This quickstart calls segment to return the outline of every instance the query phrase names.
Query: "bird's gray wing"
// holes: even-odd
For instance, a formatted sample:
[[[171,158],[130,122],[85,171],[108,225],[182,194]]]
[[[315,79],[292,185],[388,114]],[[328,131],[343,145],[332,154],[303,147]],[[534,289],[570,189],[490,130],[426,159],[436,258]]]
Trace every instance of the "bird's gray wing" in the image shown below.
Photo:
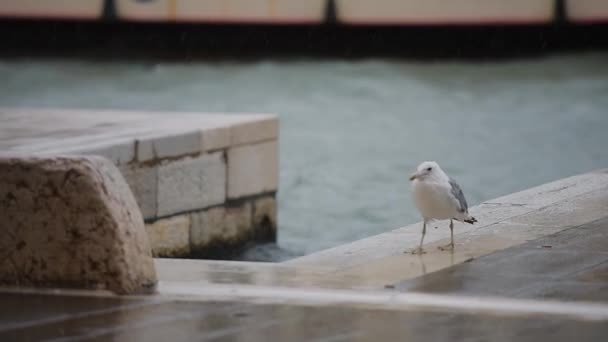
[[[462,212],[467,212],[468,210],[468,206],[466,200],[462,191],[460,187],[454,180],[450,178],[449,183],[451,187],[451,191],[452,195],[456,198],[459,204],[459,211]]]

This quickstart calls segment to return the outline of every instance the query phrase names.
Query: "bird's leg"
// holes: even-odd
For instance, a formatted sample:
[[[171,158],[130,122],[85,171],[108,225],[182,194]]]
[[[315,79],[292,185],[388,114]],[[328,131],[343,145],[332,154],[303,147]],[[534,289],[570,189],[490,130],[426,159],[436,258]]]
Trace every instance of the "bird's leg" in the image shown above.
[[[422,247],[424,238],[426,233],[426,220],[423,221],[423,226],[421,239],[420,242],[419,247],[412,251],[412,254],[417,254],[419,255],[425,253]]]
[[[451,242],[448,244],[447,245],[438,247],[440,250],[454,249],[454,245],[453,230],[453,221],[451,218],[449,227],[450,227],[451,238]]]

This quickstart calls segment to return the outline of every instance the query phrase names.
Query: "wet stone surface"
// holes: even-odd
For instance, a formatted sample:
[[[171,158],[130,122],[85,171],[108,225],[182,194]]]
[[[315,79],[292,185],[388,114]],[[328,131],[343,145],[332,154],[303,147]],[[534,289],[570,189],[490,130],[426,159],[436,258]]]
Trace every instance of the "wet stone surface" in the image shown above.
[[[450,268],[396,284],[396,290],[435,293],[503,296],[518,298],[551,299],[574,301],[580,300],[608,302],[608,217],[582,226],[569,229],[519,246],[494,253]]]
[[[400,340],[417,341],[450,341],[454,339],[472,341],[536,341],[540,340],[565,341],[598,341],[608,333],[608,325],[600,321],[579,321],[561,317],[531,316],[501,316],[434,311],[397,311],[377,309],[346,307],[312,307],[288,305],[264,305],[239,303],[183,302],[164,300],[124,300],[109,298],[68,297],[32,295],[0,294],[0,341],[32,341],[52,339],[110,341],[132,341],[136,340],[153,341],[233,341],[237,340],[258,341],[364,341],[369,340],[394,341]]]
[[[532,314],[540,302],[527,303],[521,310],[511,311],[494,307],[488,310],[466,309],[467,305],[457,307],[408,304],[400,306],[391,301],[375,306],[345,301],[328,303],[310,301],[307,306],[294,304],[286,299],[275,300],[272,305],[253,295],[246,300],[237,296],[226,298],[217,295],[196,297],[196,290],[184,297],[168,296],[173,282],[174,289],[186,288],[204,290],[205,281],[223,285],[248,284],[228,291],[236,291],[258,286],[283,286],[292,281],[301,286],[300,292],[312,296],[323,278],[331,278],[321,269],[301,269],[286,267],[280,271],[270,266],[253,266],[243,263],[227,264],[208,262],[202,268],[199,260],[155,260],[161,277],[166,283],[160,295],[137,299],[24,294],[0,292],[0,341],[76,340],[113,341],[337,341],[410,341],[604,341],[608,331],[605,315],[597,320],[584,320],[590,315],[568,315],[568,307],[555,307],[544,314]],[[605,310],[608,299],[608,218],[593,222],[457,265],[450,268],[387,287],[382,294],[392,298],[394,291],[412,291],[436,294],[462,295],[469,305],[469,296],[499,296],[508,298],[545,299],[564,301],[588,301],[596,303],[562,303],[576,306],[585,313],[595,310]],[[361,290],[359,300],[370,294]],[[430,296],[427,300],[434,301],[443,296]],[[278,298],[277,292],[265,294]],[[483,299],[484,303],[492,305],[490,300]],[[449,301],[457,296],[442,298]]]

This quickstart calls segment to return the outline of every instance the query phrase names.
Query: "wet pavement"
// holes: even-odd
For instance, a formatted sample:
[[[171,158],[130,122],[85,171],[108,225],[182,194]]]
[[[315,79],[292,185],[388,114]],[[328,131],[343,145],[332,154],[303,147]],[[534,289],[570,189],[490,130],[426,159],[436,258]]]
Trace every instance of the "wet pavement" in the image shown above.
[[[142,300],[123,301],[119,299],[23,295],[0,295],[0,300],[3,304],[0,319],[0,341],[37,341],[41,340],[72,341],[92,340],[99,341],[264,341],[364,341],[369,340],[394,341],[400,340],[429,341],[447,341],[456,340],[479,341],[487,340],[502,341],[537,341],[541,339],[556,341],[598,341],[608,334],[608,324],[604,321],[586,321],[557,317],[531,315],[515,316],[506,316],[444,311],[400,311],[342,306],[326,307],[297,306],[284,304],[260,305],[256,304],[227,302],[222,303]]]
[[[49,295],[0,291],[0,341],[136,341],[370,341],[454,341],[540,341],[604,341],[608,333],[608,217],[431,273],[395,283],[385,288],[359,288],[356,284],[360,279],[334,278],[336,274],[322,268],[301,268],[267,264],[233,263],[227,268],[218,262],[206,263],[203,269],[197,261],[157,260],[161,278],[159,295],[146,297],[89,296],[64,292],[45,291]],[[288,279],[308,279],[309,283],[303,284]],[[216,278],[203,280],[208,274],[214,274]]]
[[[412,291],[430,293],[468,294],[478,296],[488,295],[515,298],[554,299],[565,301],[593,301],[608,302],[608,217],[582,226],[569,229],[511,248],[493,253],[428,275],[397,283],[394,287],[401,291]]]

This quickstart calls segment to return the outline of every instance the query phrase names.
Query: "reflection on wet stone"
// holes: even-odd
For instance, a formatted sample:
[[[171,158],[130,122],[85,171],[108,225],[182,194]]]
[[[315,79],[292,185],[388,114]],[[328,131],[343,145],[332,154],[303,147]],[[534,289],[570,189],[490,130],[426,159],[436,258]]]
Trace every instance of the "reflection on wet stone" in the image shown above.
[[[396,288],[403,291],[410,291],[452,294],[504,296],[518,298],[532,298],[597,301],[608,302],[608,253],[606,253],[608,244],[608,219],[605,218],[582,226],[573,228],[515,247],[501,251],[440,271],[396,284]],[[539,248],[539,246],[552,246],[552,248]]]

